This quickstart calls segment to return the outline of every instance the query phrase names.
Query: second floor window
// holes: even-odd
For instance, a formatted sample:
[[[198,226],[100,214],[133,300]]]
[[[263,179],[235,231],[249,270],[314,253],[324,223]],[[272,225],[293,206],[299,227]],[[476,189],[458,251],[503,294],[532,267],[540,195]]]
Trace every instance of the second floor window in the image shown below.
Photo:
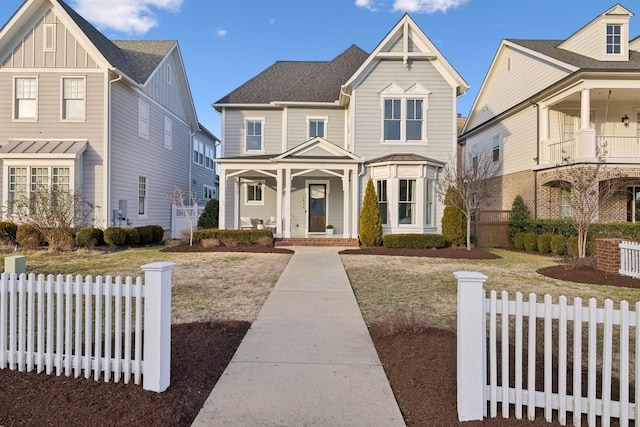
[[[386,99],[384,102],[384,141],[399,141],[401,138],[401,99]]]
[[[492,158],[494,162],[499,161],[500,157],[500,138],[499,136],[495,136],[493,137],[492,150]]]
[[[260,120],[246,120],[246,151],[263,151],[263,122]]]
[[[608,24],[606,28],[606,54],[621,54],[621,25]]]
[[[395,99],[384,99],[384,113],[383,136],[384,141],[394,142],[395,141],[424,141],[424,99],[411,99],[397,98]]]
[[[139,136],[145,139],[149,139],[149,104],[145,101],[139,98]]]
[[[84,120],[85,116],[85,81],[81,78],[64,78],[62,82],[63,87],[62,120]]]
[[[15,78],[15,106],[14,119],[35,120],[37,116],[37,82],[36,78]]]
[[[325,119],[309,119],[309,133],[308,138],[320,137],[325,138]]]
[[[423,100],[419,99],[407,99],[406,102],[407,107],[406,130],[406,140],[422,140],[423,107]]]

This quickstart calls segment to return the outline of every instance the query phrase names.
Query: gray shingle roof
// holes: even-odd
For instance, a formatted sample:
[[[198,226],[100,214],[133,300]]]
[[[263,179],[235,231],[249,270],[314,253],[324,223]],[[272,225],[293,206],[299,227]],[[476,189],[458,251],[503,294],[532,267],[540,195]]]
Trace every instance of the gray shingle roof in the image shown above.
[[[601,61],[566,50],[558,47],[565,40],[529,40],[507,39],[508,41],[532,50],[582,69],[609,71],[616,70],[625,71],[623,70],[635,71],[640,70],[640,52],[629,51],[629,61]]]
[[[431,162],[436,163],[445,164],[441,161],[425,157],[417,154],[409,153],[394,153],[366,161],[366,164],[372,164],[390,162],[394,163],[401,162]]]
[[[278,61],[268,68],[227,95],[219,100],[214,104],[262,104],[277,101],[302,102],[332,102],[339,99],[341,85],[345,83],[368,57],[367,53],[354,44],[331,61],[316,62],[302,61]]]
[[[111,65],[124,73],[138,83],[144,83],[167,53],[176,42],[159,40],[143,40],[111,41],[62,0],[58,0],[60,4],[73,20]]]

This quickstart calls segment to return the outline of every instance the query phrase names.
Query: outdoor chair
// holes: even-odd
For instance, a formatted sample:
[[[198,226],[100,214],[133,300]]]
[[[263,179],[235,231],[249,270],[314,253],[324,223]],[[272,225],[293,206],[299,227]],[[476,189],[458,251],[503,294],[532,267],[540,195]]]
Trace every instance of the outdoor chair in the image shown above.
[[[253,229],[253,225],[251,217],[240,217],[240,229]]]

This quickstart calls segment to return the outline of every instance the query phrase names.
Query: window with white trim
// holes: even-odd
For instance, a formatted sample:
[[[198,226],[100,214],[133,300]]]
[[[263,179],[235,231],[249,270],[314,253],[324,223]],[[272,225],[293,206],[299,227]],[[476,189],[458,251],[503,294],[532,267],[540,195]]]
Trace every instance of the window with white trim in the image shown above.
[[[193,163],[203,166],[204,165],[205,147],[204,143],[198,140],[194,139],[193,146]]]
[[[164,115],[164,148],[171,150],[172,148],[172,119],[168,116]]]
[[[387,180],[381,180],[376,182],[376,191],[378,202],[379,214],[381,219],[381,223],[384,225],[388,224],[388,217],[389,219],[388,210],[387,183]]]
[[[500,137],[501,136],[497,135],[493,137],[492,144],[492,160],[495,162],[499,161],[500,157]]]
[[[479,148],[477,144],[472,147],[472,167],[474,170],[478,168],[478,160]]]
[[[560,218],[571,218],[572,211],[571,208],[571,191],[563,188],[560,188]]]
[[[245,123],[245,151],[263,151],[263,128],[264,120],[247,119]]]
[[[399,182],[398,216],[399,220],[399,224],[415,224],[416,206],[416,179],[400,179]]]
[[[435,196],[434,185],[434,181],[430,179],[426,179],[425,182],[425,225],[433,225],[434,211],[434,200]]]
[[[401,143],[405,142],[416,143],[422,143],[427,142],[426,131],[426,118],[428,90],[418,83],[413,84],[409,88],[405,89],[394,83],[392,83],[380,92],[382,113],[382,142],[393,143]]]
[[[606,54],[621,54],[621,30],[622,26],[619,24],[607,24],[606,29]]]
[[[37,209],[32,203],[37,203],[37,199],[34,201],[32,196],[39,192],[51,193],[52,196],[59,197],[63,193],[70,193],[71,189],[71,167],[35,166],[19,165],[19,166],[8,166],[8,214],[18,213],[13,205],[17,202],[22,209],[28,206],[31,211]],[[50,201],[55,205],[55,200]]]
[[[208,145],[206,145],[205,148],[205,167],[208,169],[213,170],[214,168],[214,157],[215,159],[214,149],[212,148]]]
[[[308,138],[320,137],[325,138],[326,130],[325,131],[326,125],[326,119],[320,118],[308,118]]]
[[[77,120],[81,121],[85,119],[85,78],[62,78],[62,120]]]
[[[418,141],[422,140],[423,108],[423,99],[406,99],[406,106],[407,110],[406,117],[406,140]]]
[[[141,98],[139,100],[139,137],[149,140],[149,104]]]
[[[216,198],[216,194],[215,187],[206,185],[203,185],[203,198],[206,200],[214,199]]]
[[[37,78],[15,78],[15,95],[14,118],[18,120],[37,120]]]
[[[401,99],[384,99],[384,141],[400,141],[401,137]]]
[[[147,177],[143,175],[138,175],[138,216],[146,216],[148,207],[148,184]]]
[[[245,205],[264,205],[264,183],[246,183],[245,188]]]

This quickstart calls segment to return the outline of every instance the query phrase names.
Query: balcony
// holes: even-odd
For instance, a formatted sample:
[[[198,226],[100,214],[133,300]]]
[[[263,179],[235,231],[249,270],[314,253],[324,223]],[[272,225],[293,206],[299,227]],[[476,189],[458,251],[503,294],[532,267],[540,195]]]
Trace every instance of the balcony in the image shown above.
[[[592,133],[579,134],[574,138],[558,142],[543,142],[543,148],[541,164],[550,164],[554,165],[561,164],[568,164],[585,161],[596,161],[598,157],[596,148],[600,147],[600,155],[605,159],[616,162],[620,161],[640,163],[640,137],[634,136],[624,136],[596,135]]]

